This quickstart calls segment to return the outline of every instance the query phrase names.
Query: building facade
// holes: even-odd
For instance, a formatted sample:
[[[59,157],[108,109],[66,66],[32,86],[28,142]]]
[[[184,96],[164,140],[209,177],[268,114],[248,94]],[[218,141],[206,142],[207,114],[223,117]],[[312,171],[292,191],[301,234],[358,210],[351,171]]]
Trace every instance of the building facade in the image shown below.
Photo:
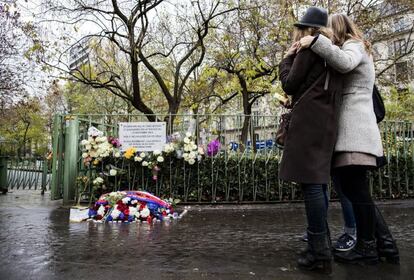
[[[377,78],[378,82],[382,85],[389,86],[395,86],[397,90],[414,89],[414,11],[408,7],[395,5],[385,2],[378,9],[383,13],[381,20],[373,30],[370,36],[373,43],[374,58],[376,66]]]

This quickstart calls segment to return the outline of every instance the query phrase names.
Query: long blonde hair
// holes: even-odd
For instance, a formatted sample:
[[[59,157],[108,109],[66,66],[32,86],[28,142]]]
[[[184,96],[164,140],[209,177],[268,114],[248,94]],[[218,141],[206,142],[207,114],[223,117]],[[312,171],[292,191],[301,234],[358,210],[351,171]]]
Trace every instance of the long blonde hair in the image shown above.
[[[315,34],[319,33],[331,39],[332,39],[333,33],[331,29],[326,27],[312,27],[300,28],[296,27],[294,28],[293,37],[293,42],[297,42],[298,41],[302,38],[308,35],[314,36]]]
[[[333,31],[333,43],[341,47],[346,41],[351,39],[359,41],[363,43],[368,54],[372,54],[372,47],[370,42],[365,39],[361,31],[356,25],[347,15],[343,14],[334,14],[329,17],[328,21],[328,25]]]

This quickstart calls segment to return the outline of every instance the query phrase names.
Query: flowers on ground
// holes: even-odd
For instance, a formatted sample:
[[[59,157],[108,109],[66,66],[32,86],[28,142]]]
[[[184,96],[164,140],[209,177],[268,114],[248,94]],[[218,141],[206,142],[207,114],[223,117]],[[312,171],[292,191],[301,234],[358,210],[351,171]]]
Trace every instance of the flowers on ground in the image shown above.
[[[155,221],[159,221],[172,219],[176,219],[179,217],[172,207],[171,203],[161,199],[147,192],[139,191],[126,191],[124,192],[113,192],[102,195],[92,208],[89,209],[88,215],[90,219],[106,222],[132,222],[141,221],[152,223]]]

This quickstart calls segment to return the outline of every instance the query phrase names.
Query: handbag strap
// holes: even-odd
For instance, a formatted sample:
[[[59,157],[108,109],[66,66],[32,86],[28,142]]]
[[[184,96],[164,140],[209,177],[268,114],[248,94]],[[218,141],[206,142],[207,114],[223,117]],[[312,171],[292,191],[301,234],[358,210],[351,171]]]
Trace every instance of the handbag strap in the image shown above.
[[[293,110],[296,106],[303,98],[306,94],[312,90],[320,81],[324,76],[325,72],[310,86],[302,95],[301,95],[297,101],[293,104],[292,109]],[[327,90],[329,83],[329,79],[330,77],[329,72],[327,69],[325,78],[326,77],[324,86],[324,90]],[[326,66],[326,61],[325,63],[325,68]]]

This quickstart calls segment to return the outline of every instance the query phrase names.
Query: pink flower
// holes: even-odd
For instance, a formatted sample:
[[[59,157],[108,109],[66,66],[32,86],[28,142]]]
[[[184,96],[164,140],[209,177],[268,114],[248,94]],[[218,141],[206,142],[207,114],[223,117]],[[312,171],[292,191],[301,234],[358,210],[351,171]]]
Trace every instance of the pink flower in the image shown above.
[[[114,146],[115,148],[119,148],[121,145],[119,139],[111,136],[109,137],[108,138],[108,142]]]

